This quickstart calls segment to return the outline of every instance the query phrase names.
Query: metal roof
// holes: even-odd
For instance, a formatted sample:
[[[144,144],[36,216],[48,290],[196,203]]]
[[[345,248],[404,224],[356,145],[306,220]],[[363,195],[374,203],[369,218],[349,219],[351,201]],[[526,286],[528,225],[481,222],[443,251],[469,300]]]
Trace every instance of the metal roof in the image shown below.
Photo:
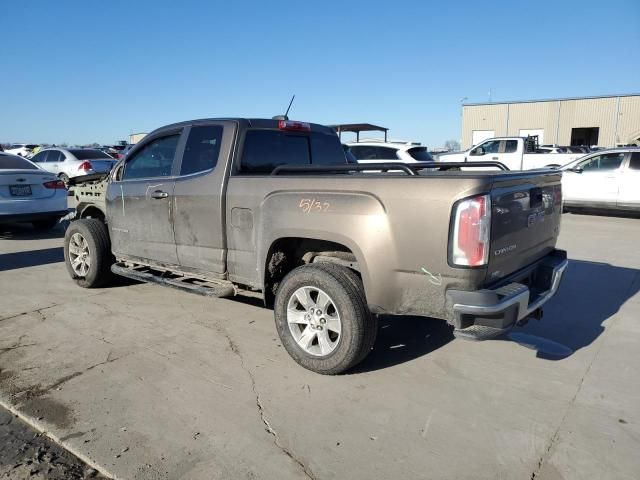
[[[331,128],[337,131],[344,132],[352,132],[356,133],[364,131],[382,131],[387,132],[389,128],[382,127],[367,123],[354,123],[350,124],[346,124],[326,125]]]
[[[608,95],[590,96],[576,97],[554,98],[541,99],[525,100],[503,101],[468,103],[463,103],[462,106],[471,106],[494,105],[506,104],[527,103],[535,103],[559,101],[586,100],[593,99],[610,98],[627,97],[640,96],[640,93],[630,93],[628,94]]]

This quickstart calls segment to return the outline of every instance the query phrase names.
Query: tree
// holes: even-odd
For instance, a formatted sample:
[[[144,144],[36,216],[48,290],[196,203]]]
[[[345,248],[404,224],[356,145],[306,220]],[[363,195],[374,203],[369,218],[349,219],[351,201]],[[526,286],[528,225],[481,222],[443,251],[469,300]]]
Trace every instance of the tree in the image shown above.
[[[447,140],[444,145],[447,150],[450,151],[456,151],[460,150],[460,143],[456,140]]]

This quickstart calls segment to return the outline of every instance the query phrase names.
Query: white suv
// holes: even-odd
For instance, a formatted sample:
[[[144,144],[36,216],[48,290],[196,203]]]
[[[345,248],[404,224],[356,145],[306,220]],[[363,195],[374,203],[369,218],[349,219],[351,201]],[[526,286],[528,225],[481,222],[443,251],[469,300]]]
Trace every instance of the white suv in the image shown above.
[[[362,141],[355,143],[348,143],[349,150],[360,163],[395,162],[409,163],[422,162],[430,162],[434,161],[426,147],[416,143]]]

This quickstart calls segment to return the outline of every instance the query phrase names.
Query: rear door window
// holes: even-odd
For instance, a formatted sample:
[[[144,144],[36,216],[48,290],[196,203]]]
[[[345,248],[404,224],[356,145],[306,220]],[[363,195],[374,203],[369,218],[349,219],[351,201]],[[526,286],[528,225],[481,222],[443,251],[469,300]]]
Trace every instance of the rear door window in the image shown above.
[[[60,152],[56,150],[50,150],[46,158],[46,162],[48,163],[59,162],[65,159],[61,156],[61,152]]]
[[[122,176],[122,180],[149,178],[166,177],[170,176],[180,134],[174,134],[153,140],[135,153],[126,163]]]
[[[382,160],[395,160],[399,159],[399,158],[397,154],[397,149],[386,147],[377,147],[377,159]]]
[[[223,132],[223,127],[218,125],[210,125],[206,126],[195,126],[191,128],[184,152],[180,169],[180,175],[188,175],[213,169],[217,164]]]
[[[359,160],[377,160],[377,149],[373,146],[359,145],[357,146],[351,146],[350,149],[354,156]]]
[[[309,137],[276,130],[247,130],[241,162],[241,169],[242,173],[259,174],[269,174],[276,167],[280,165],[307,165],[311,164]]]
[[[633,152],[630,159],[629,164],[629,169],[632,170],[640,171],[640,152]]]

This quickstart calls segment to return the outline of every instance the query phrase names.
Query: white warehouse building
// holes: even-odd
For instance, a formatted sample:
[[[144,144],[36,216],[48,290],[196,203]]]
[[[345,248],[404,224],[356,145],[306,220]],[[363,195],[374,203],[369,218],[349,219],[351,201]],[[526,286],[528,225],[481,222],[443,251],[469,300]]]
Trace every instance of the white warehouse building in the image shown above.
[[[519,136],[538,135],[538,144],[573,145],[583,145],[609,147],[631,144],[640,145],[640,94],[550,99],[507,102],[473,103],[462,104],[462,145],[465,150],[487,138],[505,136]]]

